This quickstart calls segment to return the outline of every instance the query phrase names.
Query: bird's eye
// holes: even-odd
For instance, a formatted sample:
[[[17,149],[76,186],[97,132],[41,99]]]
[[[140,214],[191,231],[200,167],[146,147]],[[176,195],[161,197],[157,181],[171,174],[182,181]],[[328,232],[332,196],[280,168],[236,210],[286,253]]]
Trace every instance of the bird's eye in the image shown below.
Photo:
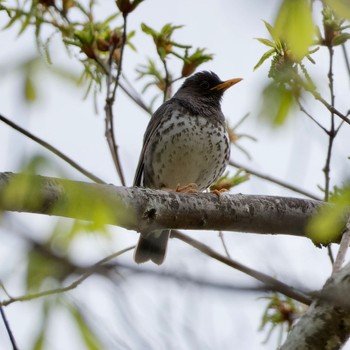
[[[208,81],[205,80],[200,82],[200,86],[201,88],[206,90],[209,89],[210,85]]]

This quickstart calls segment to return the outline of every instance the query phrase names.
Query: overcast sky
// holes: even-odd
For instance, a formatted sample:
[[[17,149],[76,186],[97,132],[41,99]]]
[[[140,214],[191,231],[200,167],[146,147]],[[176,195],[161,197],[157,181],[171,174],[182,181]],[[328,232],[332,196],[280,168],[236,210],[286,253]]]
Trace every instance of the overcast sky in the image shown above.
[[[273,21],[280,2],[276,0],[263,1],[229,0],[216,1],[202,0],[146,0],[129,18],[129,30],[137,30],[133,42],[139,51],[126,50],[123,70],[140,93],[145,82],[136,81],[135,66],[146,63],[148,57],[157,58],[152,39],[141,32],[140,25],[143,22],[158,30],[166,23],[181,24],[185,26],[174,35],[177,42],[203,48],[215,54],[213,61],[204,64],[202,68],[216,72],[223,80],[238,77],[245,79],[226,93],[223,103],[223,110],[232,126],[247,113],[251,114],[237,132],[255,137],[257,143],[245,138],[238,143],[251,154],[252,161],[236,148],[231,149],[232,158],[250,167],[303,188],[317,195],[322,196],[316,185],[324,184],[322,169],[325,161],[327,141],[324,133],[297,110],[286,125],[277,130],[268,126],[258,116],[261,92],[267,81],[268,63],[254,73],[252,69],[266,49],[254,37],[269,37],[262,20]],[[70,295],[83,304],[96,316],[95,321],[106,335],[111,348],[124,348],[116,338],[124,339],[131,349],[145,349],[145,338],[149,343],[149,349],[276,349],[276,337],[263,346],[266,332],[257,332],[266,301],[258,299],[259,294],[217,291],[146,277],[134,276],[125,280],[118,288],[120,295],[110,296],[116,291],[107,283],[98,278],[88,280]],[[24,127],[62,151],[99,177],[110,183],[119,184],[104,135],[104,95],[98,96],[98,114],[95,113],[92,99],[83,100],[84,91],[46,72],[40,73],[38,87],[39,101],[28,108],[20,97],[23,82],[20,72],[12,72],[15,66],[36,54],[35,42],[31,30],[17,38],[18,27],[0,33],[2,52],[0,56],[0,113]],[[273,237],[232,233],[226,233],[225,237],[232,257],[245,264],[284,281],[310,290],[320,288],[332,271],[325,249],[319,249],[306,239],[277,236]],[[148,119],[148,115],[135,105],[122,93],[118,93],[115,108],[117,140],[127,184],[131,185]],[[247,286],[255,286],[251,279],[200,254],[182,243],[171,240],[166,261],[162,267],[145,266],[154,269],[183,273],[196,277]],[[4,125],[0,124],[0,171],[19,171],[22,164],[36,153],[48,156],[71,179],[87,181],[83,176],[48,152]],[[24,268],[19,252],[24,251],[20,241],[9,237],[7,227],[18,220],[26,229],[27,234],[38,239],[46,236],[55,219],[31,215],[11,215],[1,236],[5,243],[0,246],[1,260],[9,262],[7,267],[0,268],[0,280],[7,278],[15,265],[20,276]],[[107,245],[101,238],[90,236],[77,242],[70,252],[77,262],[94,263],[97,259],[136,242],[137,235],[118,228],[113,228],[114,245]],[[36,309],[40,302],[14,304],[6,310],[21,349],[25,349],[32,336],[33,326],[39,320]],[[350,175],[348,160],[350,145],[349,128],[344,127],[335,143],[332,167],[332,185],[340,185]],[[61,311],[55,320],[51,349],[84,349],[65,313]],[[343,112],[348,111],[349,78],[346,74],[341,50],[337,48],[335,59],[336,106]],[[232,192],[293,196],[299,195],[253,178]],[[59,40],[53,40],[51,51],[53,63],[79,74],[81,67],[74,59],[68,57]],[[318,67],[310,67],[311,74],[323,92],[327,95],[327,54],[324,48],[315,55]],[[222,252],[223,248],[216,233],[195,232],[192,236]],[[312,114],[324,116],[324,123],[327,127],[329,115],[310,98],[304,102]],[[103,18],[115,11],[114,1],[100,1],[99,15]],[[21,291],[19,278],[11,277],[8,288],[17,296]],[[10,349],[3,330],[0,326],[0,349]],[[140,336],[133,334],[132,327],[126,325],[123,310],[129,315],[131,323]],[[121,261],[132,265],[132,253],[126,253]],[[56,170],[44,169],[42,175],[58,175]],[[171,60],[170,69],[177,73],[179,64]],[[147,102],[154,94],[154,90],[143,96]],[[8,19],[0,12],[0,24]]]

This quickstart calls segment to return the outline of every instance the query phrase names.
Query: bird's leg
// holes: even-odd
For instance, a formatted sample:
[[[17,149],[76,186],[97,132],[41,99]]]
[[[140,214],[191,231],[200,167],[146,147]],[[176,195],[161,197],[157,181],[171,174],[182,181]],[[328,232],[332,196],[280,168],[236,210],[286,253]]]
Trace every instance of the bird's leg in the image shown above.
[[[175,192],[188,193],[197,193],[198,191],[198,185],[195,183],[189,183],[188,185],[184,186],[180,186],[180,184],[177,185]]]
[[[225,188],[223,188],[219,190],[215,189],[210,191],[210,193],[211,193],[215,194],[219,199],[221,195],[221,194],[229,191]]]
[[[197,187],[199,186],[195,183],[191,183],[185,186],[180,186],[180,184],[177,185],[175,189],[173,189],[163,186],[162,185],[161,190],[168,192],[188,193],[198,193]]]

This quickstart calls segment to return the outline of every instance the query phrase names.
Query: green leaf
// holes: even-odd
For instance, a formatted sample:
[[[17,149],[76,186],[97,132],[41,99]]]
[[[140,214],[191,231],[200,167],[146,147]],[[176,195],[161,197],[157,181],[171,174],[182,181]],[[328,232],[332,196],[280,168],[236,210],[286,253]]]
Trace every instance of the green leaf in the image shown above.
[[[37,193],[39,192],[40,186],[40,181],[32,181],[30,176],[24,173],[17,176],[9,182],[9,184],[1,191],[1,195],[0,197],[1,203],[6,203],[6,205],[10,207],[12,206],[16,207],[27,206],[34,211],[39,210],[43,203],[38,197]]]
[[[286,88],[284,84],[272,83],[266,87],[263,92],[263,104],[261,110],[261,115],[271,122],[275,126],[281,126],[285,121],[290,111],[294,105],[293,92]]]
[[[29,76],[28,75],[25,77],[24,84],[24,89],[23,93],[25,101],[31,103],[35,102],[37,99],[37,94],[35,85],[33,79]]]
[[[113,14],[105,19],[105,21],[103,21],[100,25],[103,27],[105,27],[111,22],[119,16],[119,13],[114,13],[116,14]]]
[[[51,252],[51,247],[48,245],[33,245],[33,248],[28,253],[27,280],[27,291],[38,291],[42,287],[44,283],[49,283],[50,288],[57,288],[65,278],[73,272],[71,264],[62,255],[62,257],[55,252]]]
[[[267,21],[263,21],[269,33],[274,40],[275,41],[279,40],[278,36],[276,36],[275,30]]]
[[[273,119],[275,125],[278,126],[282,125],[285,121],[290,110],[292,106],[293,99],[293,95],[291,91],[286,89],[283,89],[280,93],[279,103],[277,111]]]
[[[19,32],[18,35],[19,37],[22,34],[30,23],[31,15],[31,13],[29,13],[25,18],[22,24]]]
[[[143,32],[150,35],[157,38],[158,34],[155,30],[148,26],[144,23],[141,23],[141,28]]]
[[[275,47],[275,43],[267,39],[261,38],[256,38],[256,40],[257,40],[263,44],[267,46],[275,48],[273,47]]]
[[[343,18],[350,20],[350,0],[326,0],[326,2],[334,11],[337,15],[338,17]]]
[[[307,229],[308,237],[312,239],[314,243],[324,244],[328,244],[335,241],[340,238],[340,236],[345,226],[350,204],[350,186],[348,185],[341,190],[340,190],[330,198],[330,205],[323,207],[315,217],[309,222]]]
[[[273,55],[276,51],[275,49],[271,49],[269,50],[263,54],[259,61],[258,62],[254,67],[253,70],[255,70],[261,66],[265,61],[266,60]]]
[[[312,43],[315,30],[312,17],[311,7],[308,0],[284,0],[280,8],[276,19],[274,28],[278,37],[285,41],[288,47],[292,52],[294,57],[297,61],[301,60],[308,52],[309,47]]]
[[[182,77],[186,77],[193,73],[197,68],[200,65],[205,62],[209,61],[213,59],[213,54],[207,54],[205,53],[205,49],[197,48],[195,52],[193,54],[189,55],[188,50],[186,50],[185,55],[185,57],[181,58],[184,60],[184,64],[182,70]]]
[[[34,343],[31,349],[34,350],[43,350],[45,349],[46,341],[46,337],[47,331],[49,327],[49,317],[51,314],[53,303],[49,301],[46,299],[42,305],[42,318],[40,322],[40,328],[38,333],[34,339]]]
[[[41,328],[40,331],[34,341],[33,350],[42,350],[44,349],[45,337],[46,330],[45,328]]]
[[[13,16],[9,22],[8,22],[4,28],[5,29],[7,29],[11,27],[17,20],[21,18],[21,16],[18,12],[17,14]]]
[[[85,344],[89,350],[100,350],[104,349],[104,345],[103,347],[101,340],[98,337],[93,331],[93,329],[89,326],[81,312],[78,308],[72,306],[70,309],[71,314],[73,317],[75,321],[81,336]]]
[[[134,10],[136,7],[137,6],[142,2],[145,0],[134,0],[133,5]]]
[[[228,172],[226,173],[217,180],[210,188],[210,190],[220,190],[224,189],[228,190],[239,185],[240,184],[245,182],[249,180],[249,174],[243,169],[238,169],[234,175],[234,176],[229,177],[229,173]]]
[[[348,33],[342,33],[336,36],[335,37],[332,41],[332,43],[334,46],[343,44],[348,40],[350,39],[350,34]]]
[[[130,210],[123,208],[122,204],[118,199],[111,195],[106,197],[106,193],[100,192],[97,188],[91,187],[82,190],[80,186],[78,186],[73,183],[65,183],[66,192],[70,193],[70,200],[57,203],[56,210],[66,212],[68,216],[79,218],[84,218],[88,217],[91,221],[90,227],[95,227],[95,229],[103,229],[105,224],[115,222],[115,212],[118,211],[124,214],[125,218],[129,218],[134,214],[130,212]]]

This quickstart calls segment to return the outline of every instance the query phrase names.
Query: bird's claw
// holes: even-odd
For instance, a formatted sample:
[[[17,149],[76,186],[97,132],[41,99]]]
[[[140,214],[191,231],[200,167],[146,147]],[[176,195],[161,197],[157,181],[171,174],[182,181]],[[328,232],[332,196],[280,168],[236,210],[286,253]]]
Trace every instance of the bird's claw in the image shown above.
[[[184,186],[180,186],[180,184],[177,185],[175,192],[186,193],[197,193],[198,191],[198,185],[195,183],[189,183],[188,185]]]
[[[211,193],[215,194],[219,199],[221,195],[221,194],[229,191],[225,188],[223,188],[219,190],[215,189],[210,191],[210,193]]]

